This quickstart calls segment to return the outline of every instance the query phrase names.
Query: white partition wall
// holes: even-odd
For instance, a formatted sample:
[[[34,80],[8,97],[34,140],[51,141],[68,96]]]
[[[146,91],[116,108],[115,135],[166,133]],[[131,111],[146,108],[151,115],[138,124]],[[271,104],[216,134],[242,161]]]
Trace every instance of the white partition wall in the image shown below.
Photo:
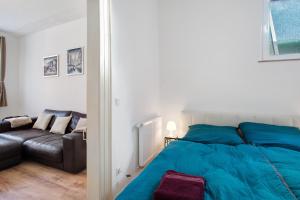
[[[130,180],[127,175],[134,176],[138,169],[138,133],[135,125],[139,122],[151,119],[160,114],[159,101],[159,77],[158,20],[158,0],[112,0],[112,82],[112,135],[113,147],[112,174],[113,192],[116,193]]]

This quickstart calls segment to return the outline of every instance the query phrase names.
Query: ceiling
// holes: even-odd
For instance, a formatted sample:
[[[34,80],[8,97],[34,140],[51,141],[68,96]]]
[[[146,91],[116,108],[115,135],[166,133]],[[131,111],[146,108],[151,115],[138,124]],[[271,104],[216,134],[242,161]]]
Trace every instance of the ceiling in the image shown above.
[[[15,35],[20,36],[37,31],[41,30],[70,21],[81,18],[86,16],[86,0],[0,0],[0,31],[14,34]]]

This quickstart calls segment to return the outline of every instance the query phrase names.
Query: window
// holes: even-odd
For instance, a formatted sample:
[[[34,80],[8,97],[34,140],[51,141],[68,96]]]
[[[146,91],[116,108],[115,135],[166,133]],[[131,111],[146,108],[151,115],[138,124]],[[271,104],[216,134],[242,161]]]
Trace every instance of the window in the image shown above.
[[[300,59],[300,0],[265,0],[265,14],[263,34],[263,50],[262,54],[263,60],[279,60]]]

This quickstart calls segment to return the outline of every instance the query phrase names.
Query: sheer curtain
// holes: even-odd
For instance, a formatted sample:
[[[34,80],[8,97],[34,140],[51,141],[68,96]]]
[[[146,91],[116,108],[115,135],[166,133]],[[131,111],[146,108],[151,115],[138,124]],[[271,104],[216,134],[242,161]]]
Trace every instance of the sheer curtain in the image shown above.
[[[3,107],[7,106],[7,100],[5,86],[4,81],[5,77],[6,63],[6,49],[5,38],[1,36],[0,37],[0,107]]]

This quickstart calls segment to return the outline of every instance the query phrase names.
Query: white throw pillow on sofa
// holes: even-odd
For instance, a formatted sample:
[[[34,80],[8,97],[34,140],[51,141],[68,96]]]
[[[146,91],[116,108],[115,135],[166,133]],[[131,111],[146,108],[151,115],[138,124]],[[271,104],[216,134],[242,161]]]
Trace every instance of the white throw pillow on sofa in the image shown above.
[[[15,128],[27,125],[31,123],[32,123],[32,119],[29,117],[24,116],[22,117],[15,117],[6,119],[3,121],[7,121],[10,122],[11,126],[11,128]]]
[[[74,132],[87,132],[87,118],[80,118],[76,126],[75,130],[72,131]]]
[[[51,133],[64,134],[65,134],[65,131],[71,119],[71,116],[67,116],[69,117],[56,117],[55,121],[50,131]]]
[[[37,129],[46,130],[53,115],[52,114],[42,113],[38,116],[38,118],[34,125],[33,124],[33,128]]]

